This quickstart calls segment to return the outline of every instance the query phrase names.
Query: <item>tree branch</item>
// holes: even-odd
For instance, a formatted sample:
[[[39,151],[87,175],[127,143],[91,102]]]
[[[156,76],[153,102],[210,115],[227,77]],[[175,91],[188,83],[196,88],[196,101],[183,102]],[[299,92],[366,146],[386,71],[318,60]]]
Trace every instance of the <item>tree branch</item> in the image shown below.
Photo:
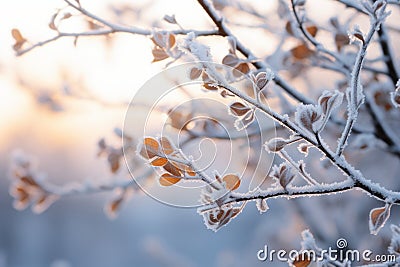
[[[237,48],[244,56],[250,60],[258,59],[255,55],[236,38],[225,24],[223,18],[217,12],[209,1],[205,0],[198,0],[198,2],[212,20],[217,27],[220,36],[230,36],[236,39]],[[309,104],[313,102],[312,101],[286,82],[286,81],[277,74],[275,74],[274,81],[277,85],[281,87],[285,92],[293,98],[300,102]],[[251,63],[259,70],[268,68],[268,66],[265,62],[261,61],[256,61]]]
[[[382,22],[381,18],[371,18],[372,21],[370,27],[369,31],[365,38],[365,39],[360,40],[362,43],[361,47],[357,55],[356,61],[354,65],[352,73],[351,72],[350,86],[347,93],[348,101],[348,118],[344,129],[341,137],[339,140],[336,153],[337,156],[340,157],[347,144],[348,139],[351,133],[353,126],[357,119],[358,115],[358,111],[360,107],[364,101],[364,96],[362,86],[360,80],[360,75],[363,65],[366,54],[367,49],[371,41],[373,36],[381,24]]]

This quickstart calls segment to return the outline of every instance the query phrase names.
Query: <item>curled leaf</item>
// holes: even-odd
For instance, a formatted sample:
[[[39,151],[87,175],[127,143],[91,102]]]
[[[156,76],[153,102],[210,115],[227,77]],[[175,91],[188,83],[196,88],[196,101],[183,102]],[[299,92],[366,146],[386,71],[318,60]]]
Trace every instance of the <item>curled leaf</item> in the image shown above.
[[[342,103],[343,99],[343,93],[340,92],[336,90],[335,91],[331,91],[325,90],[320,97],[318,101],[318,103],[321,107],[322,108],[322,112],[327,115],[330,115],[332,111],[338,107]]]
[[[302,143],[298,145],[298,148],[299,152],[300,152],[306,155],[307,156],[308,154],[308,150],[309,152],[310,145],[306,143]]]
[[[369,227],[371,234],[377,235],[380,229],[383,227],[390,216],[390,212],[391,204],[386,204],[384,207],[372,209],[369,215]]]
[[[266,212],[269,208],[268,203],[267,205],[266,199],[257,199],[256,202],[256,206],[258,210],[261,213],[259,214]]]
[[[278,166],[274,166],[270,174],[271,177],[275,178],[284,189],[289,185],[294,178],[296,176],[292,173],[291,168],[291,167],[286,164],[288,163],[283,163]]]
[[[11,33],[13,38],[14,38],[15,42],[14,46],[13,44],[13,49],[16,51],[20,50],[25,42],[27,41],[22,35],[18,29],[12,29]]]
[[[273,152],[277,152],[283,149],[290,141],[282,138],[274,138],[270,140],[269,140],[265,145],[268,151]]]
[[[320,106],[322,111],[324,114],[324,118],[322,123],[320,127],[320,130],[324,128],[333,110],[334,110],[340,106],[343,100],[343,93],[340,92],[336,90],[334,91],[329,91],[327,90],[323,92],[318,101],[318,105]]]
[[[167,35],[168,37],[167,49],[172,49],[170,48],[174,47],[175,43],[176,43],[176,39],[174,34],[169,34]]]
[[[51,19],[48,25],[50,29],[57,31],[58,30],[55,24],[55,20],[58,15],[58,12],[56,12],[56,13],[52,15]]]
[[[365,40],[363,32],[361,30],[357,24],[352,31],[351,31],[349,35],[350,35],[351,39],[350,41],[353,42],[357,40],[362,42],[362,44],[365,44]]]
[[[202,214],[204,219],[204,221],[207,227],[208,228],[214,231],[218,231],[221,227],[227,224],[235,217],[241,212],[241,209],[237,207],[221,207],[221,208],[206,212]]]
[[[298,125],[304,129],[311,132],[317,132],[321,127],[322,116],[321,112],[321,108],[314,105],[308,104],[309,105],[300,104],[297,108],[295,115],[295,120]]]
[[[274,76],[273,72],[269,69],[268,68],[267,72],[260,72],[255,76],[254,81],[255,79],[255,84],[258,90],[263,90],[264,88],[268,83],[270,81],[274,78]]]
[[[256,110],[252,109],[251,110],[244,115],[245,116],[240,117],[235,121],[234,125],[236,129],[236,130],[240,131],[247,128],[255,119],[255,111]]]

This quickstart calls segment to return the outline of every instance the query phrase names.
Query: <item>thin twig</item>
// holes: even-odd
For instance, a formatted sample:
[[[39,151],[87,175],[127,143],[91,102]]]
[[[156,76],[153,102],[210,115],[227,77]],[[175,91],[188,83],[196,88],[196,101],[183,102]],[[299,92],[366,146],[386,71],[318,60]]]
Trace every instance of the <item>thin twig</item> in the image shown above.
[[[209,1],[205,0],[198,0],[198,2],[203,8],[208,15],[212,20],[217,27],[219,32],[219,35],[224,36],[230,36],[236,39],[237,48],[244,56],[250,60],[254,60],[258,58],[234,36],[228,27],[225,25],[223,17],[220,16]],[[281,87],[285,92],[293,98],[300,102],[309,104],[313,102],[312,101],[286,82],[284,79],[277,74],[275,74],[274,81],[277,85]],[[251,63],[258,69],[265,69],[269,67],[265,62],[261,61],[255,61]]]
[[[364,60],[366,56],[366,52],[369,45],[371,41],[373,36],[379,27],[382,22],[380,18],[375,19],[371,18],[372,20],[369,32],[362,42],[361,47],[357,55],[356,61],[354,65],[353,70],[351,75],[350,86],[348,89],[348,118],[344,129],[341,137],[339,140],[336,153],[337,158],[341,156],[347,144],[348,139],[351,133],[353,126],[356,121],[358,116],[358,112],[359,108],[363,101],[362,96],[363,98],[362,86],[360,80],[360,75],[363,65]]]

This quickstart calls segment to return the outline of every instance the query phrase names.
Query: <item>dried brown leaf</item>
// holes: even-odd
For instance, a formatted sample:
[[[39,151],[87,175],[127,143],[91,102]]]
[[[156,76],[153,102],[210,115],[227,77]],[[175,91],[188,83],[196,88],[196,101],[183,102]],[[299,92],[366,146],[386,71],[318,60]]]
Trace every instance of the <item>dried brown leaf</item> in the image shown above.
[[[383,207],[377,208],[372,209],[369,216],[369,227],[371,234],[375,234],[374,235],[378,234],[379,230],[383,227],[390,216],[390,214],[391,204],[387,204]]]
[[[195,80],[199,78],[201,76],[202,72],[203,72],[201,68],[193,67],[190,71],[190,72],[189,76],[191,80]]]
[[[160,178],[159,181],[160,185],[165,186],[171,186],[175,184],[181,180],[181,178],[174,176],[168,173],[164,173]]]
[[[225,182],[226,186],[227,189],[232,191],[237,189],[240,185],[240,179],[237,175],[231,174],[227,174],[229,175],[226,175],[221,179]]]
[[[152,51],[153,57],[153,61],[151,62],[155,62],[163,60],[169,57],[169,56],[165,51],[164,49],[158,47],[154,47]]]
[[[159,140],[159,141],[161,145],[162,150],[164,154],[169,155],[174,152],[173,146],[172,145],[168,138],[164,137],[161,137]]]
[[[313,37],[315,37],[318,31],[318,30],[317,26],[313,25],[312,26],[308,26],[306,29],[309,34]]]
[[[181,176],[183,175],[183,171],[181,171],[185,169],[178,167],[174,164],[170,163],[172,162],[168,162],[163,166],[164,170],[165,170],[175,176]]]
[[[153,166],[164,166],[168,161],[167,159],[162,157],[159,157],[155,159],[151,162],[152,167]]]
[[[175,45],[176,41],[175,35],[173,34],[168,34],[168,44],[167,48],[170,49]]]
[[[239,62],[239,60],[237,56],[233,54],[229,54],[227,55],[222,59],[222,63],[225,65],[232,67],[235,67]]]
[[[203,88],[207,89],[205,90],[209,90],[213,91],[218,90],[218,87],[213,83],[204,83],[203,86]]]
[[[347,34],[343,33],[339,33],[335,34],[335,43],[338,51],[340,52],[342,48],[350,43],[350,40]]]
[[[299,255],[292,263],[293,266],[298,267],[306,267],[310,265],[311,261],[311,258],[310,260],[304,252],[303,254]]]
[[[308,58],[312,55],[313,55],[313,51],[311,49],[310,50],[306,44],[301,44],[295,47],[290,50],[291,53],[294,58],[294,59],[298,60],[302,60]]]
[[[12,32],[12,37],[14,38],[15,42],[14,46],[13,44],[13,49],[16,51],[20,50],[25,42],[26,42],[26,40],[22,35],[18,29],[12,29],[11,34]]]
[[[249,64],[245,62],[241,63],[234,68],[232,72],[235,77],[240,77],[248,73],[250,70]]]
[[[233,115],[239,116],[243,116],[244,115],[250,111],[250,108],[239,102],[234,102],[229,106],[230,110],[231,111]]]

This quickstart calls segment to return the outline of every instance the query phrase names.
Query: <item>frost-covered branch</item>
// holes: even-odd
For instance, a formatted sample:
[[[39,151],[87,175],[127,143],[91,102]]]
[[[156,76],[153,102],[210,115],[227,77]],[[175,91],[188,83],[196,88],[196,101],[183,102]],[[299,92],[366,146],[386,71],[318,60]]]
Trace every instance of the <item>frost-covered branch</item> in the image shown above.
[[[22,38],[21,41],[21,46],[14,46],[16,51],[16,55],[20,56],[29,52],[34,49],[48,44],[57,40],[65,37],[69,37],[74,38],[76,43],[78,38],[82,37],[99,36],[107,36],[111,34],[118,33],[124,33],[147,36],[151,36],[154,32],[150,29],[145,29],[131,26],[129,27],[116,24],[108,21],[92,13],[84,8],[80,5],[74,3],[68,0],[64,0],[68,5],[73,8],[77,11],[85,16],[86,18],[91,20],[98,24],[99,24],[100,29],[96,29],[88,31],[79,32],[75,33],[71,32],[65,32],[59,31],[54,22],[54,21],[50,23],[50,27],[57,32],[57,35],[46,40],[35,43],[21,50],[22,44]],[[194,32],[198,36],[204,36],[217,35],[219,31],[215,30],[204,30],[182,29],[168,31],[172,34],[179,35],[185,35],[190,32]],[[69,18],[71,16],[70,13],[66,13],[69,14],[65,19]],[[53,18],[53,21],[58,14],[56,13]],[[23,40],[23,43],[26,43],[26,40]]]
[[[237,49],[246,57],[250,60],[257,60],[257,57],[246,47],[241,43],[224,23],[224,18],[219,15],[212,5],[208,0],[198,0],[198,2],[203,8],[214,23],[218,28],[219,34],[222,36],[230,36],[236,39]],[[285,81],[281,76],[275,74],[274,82],[284,90],[288,94],[292,97],[300,102],[305,103],[311,103],[312,101],[303,94],[298,91],[292,86]],[[256,61],[251,63],[259,70],[266,70],[269,66],[265,62],[261,61]]]
[[[386,65],[388,71],[388,75],[392,82],[395,86],[400,76],[399,70],[396,65],[396,60],[392,49],[390,45],[390,38],[388,34],[386,25],[380,25],[380,26],[377,32],[378,34],[378,40],[381,47],[382,53],[384,57],[384,61]],[[347,6],[355,9],[361,14],[369,15],[367,11],[363,9],[362,5],[354,1],[344,0],[338,1]],[[398,1],[387,1],[388,4],[399,4]],[[373,1],[376,2],[378,1]]]
[[[102,36],[106,36],[115,33],[126,33],[138,35],[151,36],[153,31],[147,30],[137,28],[118,26],[119,27],[108,29],[103,29],[73,33],[63,32],[59,31],[56,36],[43,41],[38,42],[26,48],[15,51],[17,56],[21,56],[37,48],[48,44],[62,38],[67,37],[71,37],[76,39],[81,37]],[[189,29],[187,30],[172,30],[168,32],[179,35],[184,35],[190,32],[194,32],[198,36],[204,36],[215,35],[217,32],[214,30],[206,30],[202,31]]]
[[[360,29],[356,28],[352,34],[355,41],[359,42],[361,46],[357,55],[355,63],[351,74],[351,78],[349,82],[349,86],[346,93],[348,104],[348,117],[341,138],[339,139],[336,154],[337,156],[341,156],[347,144],[347,142],[358,116],[358,111],[360,107],[364,102],[364,95],[362,85],[360,80],[360,76],[367,50],[368,47],[374,35],[379,29],[379,28],[389,13],[385,12],[386,2],[380,1],[373,6],[374,10],[370,10],[371,22],[370,28],[366,36],[364,37]],[[381,2],[381,6],[377,5]]]
[[[264,191],[258,190],[254,192],[244,193],[231,193],[228,199],[223,202],[226,204],[228,204],[246,201],[257,200],[264,200],[283,197],[290,199],[293,198],[319,196],[330,194],[342,193],[351,190],[355,188],[354,182],[350,179],[342,182],[330,184],[313,185],[309,185],[301,187],[276,188],[272,188]],[[215,204],[205,206],[200,208],[201,212],[215,208],[219,207]]]

